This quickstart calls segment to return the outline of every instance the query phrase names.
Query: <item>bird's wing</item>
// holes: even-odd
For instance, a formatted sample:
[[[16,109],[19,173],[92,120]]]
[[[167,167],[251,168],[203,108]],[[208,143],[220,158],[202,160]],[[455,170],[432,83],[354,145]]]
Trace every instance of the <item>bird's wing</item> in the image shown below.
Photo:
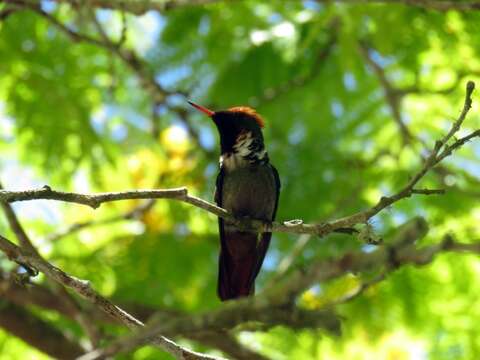
[[[216,179],[216,185],[215,189],[214,200],[217,205],[217,206],[222,207],[222,194],[223,186],[224,174],[225,172],[223,167],[221,167]],[[218,216],[219,230],[220,237],[222,248],[224,244],[224,222],[222,218]]]
[[[214,196],[214,200],[217,205],[221,207],[222,206],[221,195],[223,186],[224,172],[225,172],[223,167],[220,167],[220,170],[217,176],[216,181],[216,186]]]
[[[229,277],[225,273],[227,268],[226,259],[226,254],[223,253],[228,251],[227,250],[225,235],[224,224],[224,220],[220,217],[218,217],[219,233],[221,247],[219,257],[219,262],[217,290],[218,296],[223,300],[226,291],[229,287]],[[222,197],[223,183],[225,171],[223,167],[220,167],[220,171],[216,179],[216,185],[214,199],[216,205],[222,207]]]
[[[261,267],[270,243],[271,233],[264,233],[260,234],[229,229],[228,232],[225,228],[225,221],[219,217],[219,231],[221,246],[219,261],[219,274],[217,291],[220,298],[225,300],[253,294],[254,290],[254,281],[259,272]],[[280,182],[277,170],[271,165],[271,169],[275,185],[275,202],[270,220],[274,220],[277,209],[280,189]],[[222,206],[222,198],[224,178],[224,169],[221,169],[216,182],[216,186],[215,201],[218,206]],[[247,248],[251,251],[250,255],[245,257],[241,260],[232,256],[236,247],[240,247],[241,252],[245,252]]]
[[[275,181],[276,189],[276,199],[273,213],[272,217],[272,221],[275,219],[278,206],[280,192],[281,186],[280,178],[277,169],[272,165],[270,165],[272,169]]]
[[[268,232],[269,233],[263,233],[259,236],[261,236],[257,251],[257,261],[255,270],[252,275],[254,280],[259,272],[263,263],[265,256],[269,246],[272,233]],[[281,184],[278,172],[274,166],[270,164],[275,181],[276,191],[276,196],[274,208],[271,219],[269,220],[274,221],[276,214],[278,206]]]

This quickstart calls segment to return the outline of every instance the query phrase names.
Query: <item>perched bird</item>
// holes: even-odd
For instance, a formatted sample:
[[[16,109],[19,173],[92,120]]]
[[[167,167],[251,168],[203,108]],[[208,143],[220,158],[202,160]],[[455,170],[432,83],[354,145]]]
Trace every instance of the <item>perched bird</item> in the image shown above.
[[[212,111],[194,103],[188,102],[194,107],[210,117],[215,124],[219,132],[221,149],[220,164],[220,170],[216,182],[215,201],[217,205],[227,210],[237,217],[245,217],[267,221],[274,221],[278,204],[280,184],[278,173],[274,166],[270,164],[261,129],[264,125],[263,119],[252,109],[248,107],[234,107],[224,111]],[[252,295],[254,291],[254,282],[259,272],[265,257],[271,238],[271,233],[261,233],[249,231],[242,231],[224,219],[219,218],[219,231],[221,247],[219,259],[219,270],[217,291],[221,301]]]

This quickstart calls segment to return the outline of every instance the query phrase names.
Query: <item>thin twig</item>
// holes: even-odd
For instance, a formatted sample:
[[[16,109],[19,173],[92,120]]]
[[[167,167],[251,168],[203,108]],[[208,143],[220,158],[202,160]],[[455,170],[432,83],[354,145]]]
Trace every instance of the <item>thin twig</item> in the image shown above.
[[[412,194],[419,194],[426,195],[441,194],[439,195],[445,194],[446,190],[444,189],[412,189]]]
[[[463,11],[480,10],[480,1],[476,0],[467,1],[449,0],[333,0],[333,2],[343,3],[358,4],[395,4],[415,7],[429,9],[443,12],[451,10]],[[331,3],[331,0],[316,0],[317,2],[322,3]]]
[[[335,17],[325,26],[328,37],[324,44],[320,47],[318,49],[315,55],[314,60],[310,67],[309,71],[305,74],[295,76],[282,83],[277,86],[264,89],[263,93],[258,96],[251,99],[249,103],[259,106],[276,99],[281,96],[291,91],[296,88],[299,88],[306,85],[310,82],[317,78],[322,69],[325,67],[328,58],[333,51],[337,42],[338,34],[341,22],[339,17]]]
[[[396,124],[400,131],[404,145],[410,143],[414,137],[405,123],[400,109],[401,105],[402,95],[397,89],[393,87],[388,79],[384,69],[376,62],[375,62],[370,54],[371,50],[365,43],[359,43],[359,50],[365,61],[371,68],[378,79],[384,91],[386,100]]]
[[[155,200],[149,200],[136,207],[122,214],[116,215],[109,217],[101,219],[96,219],[88,221],[74,223],[69,226],[65,229],[61,230],[57,233],[53,233],[47,236],[46,239],[49,242],[57,241],[61,238],[68,236],[85,229],[96,226],[100,226],[110,224],[117,222],[129,220],[134,220],[138,219],[152,208],[155,203]]]

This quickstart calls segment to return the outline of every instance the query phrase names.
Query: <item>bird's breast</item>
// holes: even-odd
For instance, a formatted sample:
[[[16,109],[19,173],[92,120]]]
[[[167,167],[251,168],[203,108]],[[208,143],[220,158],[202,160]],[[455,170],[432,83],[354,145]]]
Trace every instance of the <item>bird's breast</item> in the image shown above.
[[[225,173],[221,195],[221,202],[223,207],[237,216],[244,216],[268,221],[272,220],[276,199],[276,186],[275,179],[272,168],[269,164],[264,164],[260,165],[253,165],[237,167]]]
[[[223,154],[220,158],[220,166],[224,168],[227,173],[229,173],[240,168],[247,167],[250,165],[248,160],[238,154],[234,152],[230,152],[232,153],[227,153]]]

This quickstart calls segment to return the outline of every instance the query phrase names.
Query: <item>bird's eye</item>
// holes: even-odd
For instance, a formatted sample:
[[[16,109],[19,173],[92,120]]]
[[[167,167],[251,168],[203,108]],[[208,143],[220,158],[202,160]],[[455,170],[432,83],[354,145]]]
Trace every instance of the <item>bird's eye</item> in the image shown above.
[[[237,139],[237,141],[242,141],[244,140],[248,137],[249,133],[248,131],[244,130],[242,130],[238,136]]]

